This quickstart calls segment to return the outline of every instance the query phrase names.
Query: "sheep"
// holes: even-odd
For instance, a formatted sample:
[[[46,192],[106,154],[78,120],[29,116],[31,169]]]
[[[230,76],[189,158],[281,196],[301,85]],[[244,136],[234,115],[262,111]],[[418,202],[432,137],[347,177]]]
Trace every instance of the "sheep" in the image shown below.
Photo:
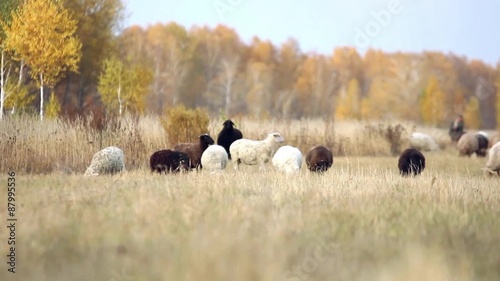
[[[123,151],[119,148],[114,146],[110,146],[103,149],[94,154],[90,166],[86,169],[85,175],[90,176],[90,175],[113,174],[124,171],[125,169],[125,159]]]
[[[476,136],[478,143],[478,148],[476,152],[476,155],[479,157],[485,157],[487,153],[488,145],[488,135],[482,132],[478,132],[475,136]]]
[[[457,144],[457,148],[459,151],[459,156],[466,156],[470,157],[473,153],[477,152],[478,148],[478,140],[475,135],[476,134],[470,132],[461,136]]]
[[[203,153],[201,157],[201,164],[203,168],[213,173],[220,171],[226,168],[228,161],[228,155],[224,147],[215,144],[209,146]]]
[[[426,134],[418,132],[415,132],[411,134],[410,140],[410,144],[411,148],[417,149],[421,151],[438,151],[439,147],[433,139],[432,137]]]
[[[284,139],[278,132],[268,134],[264,140],[260,140],[240,139],[233,142],[230,147],[230,152],[235,163],[235,170],[238,170],[241,163],[248,165],[260,165],[260,170],[265,169],[264,164],[268,162],[274,154],[277,149],[284,140]]]
[[[488,153],[488,160],[486,166],[482,169],[484,170],[490,174],[496,174],[500,177],[500,142],[498,142],[492,146]]]
[[[235,128],[234,127],[235,124],[230,120],[228,118],[223,124],[223,128],[219,133],[217,139],[217,144],[225,148],[226,151],[228,155],[228,159],[231,159],[231,155],[229,149],[231,144],[235,141],[243,138],[242,132]]]
[[[274,155],[272,159],[272,163],[275,168],[279,171],[287,174],[291,174],[295,173],[299,171],[302,165],[302,153],[298,148],[286,145],[279,148]]]
[[[168,173],[170,172],[175,173],[182,171],[186,171],[190,169],[189,162],[189,158],[187,154],[182,152],[175,151],[168,149],[154,152],[150,157],[150,163],[151,173],[156,172],[160,174],[163,172]]]
[[[398,165],[399,171],[402,176],[415,176],[420,174],[425,168],[425,158],[423,154],[418,150],[413,148],[409,148],[402,152],[400,156],[398,161]]]
[[[201,169],[202,167],[200,161],[202,154],[208,146],[214,144],[214,140],[207,134],[203,134],[199,136],[199,143],[180,143],[174,146],[173,150],[186,153],[189,157],[190,161],[190,169]]]
[[[306,154],[306,164],[309,170],[312,172],[322,173],[327,171],[333,164],[333,155],[330,149],[323,146],[313,146]]]

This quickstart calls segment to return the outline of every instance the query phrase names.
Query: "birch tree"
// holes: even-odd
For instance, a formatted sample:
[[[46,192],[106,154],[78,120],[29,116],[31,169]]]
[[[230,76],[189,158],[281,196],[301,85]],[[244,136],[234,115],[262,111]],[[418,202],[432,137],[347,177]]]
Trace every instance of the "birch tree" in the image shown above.
[[[76,20],[72,19],[68,11],[62,7],[61,3],[50,0],[31,0],[25,2],[15,13],[14,11],[11,25],[5,28],[6,39],[5,44],[6,49],[14,52],[16,59],[23,60],[30,69],[31,76],[37,83],[40,89],[40,119],[43,120],[44,112],[44,86],[53,87],[64,76],[67,71],[77,72],[81,54],[81,44],[79,40],[75,35],[77,24]]]

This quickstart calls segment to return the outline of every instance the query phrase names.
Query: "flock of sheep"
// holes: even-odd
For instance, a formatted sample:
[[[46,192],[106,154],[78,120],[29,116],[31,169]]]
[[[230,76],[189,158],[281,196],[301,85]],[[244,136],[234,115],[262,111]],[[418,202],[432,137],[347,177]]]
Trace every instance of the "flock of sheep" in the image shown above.
[[[459,137],[456,146],[460,156],[465,156],[469,157],[474,154],[478,157],[484,157],[488,156],[488,160],[483,170],[490,174],[495,174],[500,175],[500,134],[494,134],[490,136],[485,132],[481,131],[476,133],[468,132],[463,132]],[[435,151],[439,150],[439,147],[430,135],[418,132],[414,132],[410,138],[410,145],[414,150],[421,151]],[[423,155],[421,156],[413,156],[421,159]],[[425,167],[425,158],[424,163],[423,167]],[[402,156],[406,153],[404,152]]]
[[[175,173],[183,171],[199,170],[204,169],[213,174],[224,170],[230,160],[234,162],[234,167],[237,171],[240,165],[259,165],[259,170],[264,170],[269,160],[277,171],[288,174],[292,174],[301,170],[303,159],[303,155],[298,148],[288,145],[283,145],[284,139],[278,132],[270,133],[262,140],[245,139],[242,134],[231,120],[225,120],[222,130],[218,134],[216,143],[208,134],[200,134],[198,143],[179,143],[172,148],[154,152],[150,157],[150,163],[151,172],[164,173]],[[500,139],[488,138],[488,134],[480,133],[465,133],[458,141],[457,146],[460,156],[465,155],[469,156],[475,152],[477,156],[485,157],[489,147],[489,158],[484,170],[490,173],[500,175]],[[422,133],[413,133],[410,139],[410,148],[401,153],[398,162],[399,173],[403,176],[412,176],[420,174],[425,168],[425,158],[421,151],[431,151],[439,149],[437,145],[430,136]],[[107,147],[95,154],[85,174],[90,175],[95,175],[121,172],[125,170],[123,151],[116,147]],[[319,145],[313,147],[306,153],[305,162],[311,172],[325,172],[333,165],[333,154],[329,148]]]

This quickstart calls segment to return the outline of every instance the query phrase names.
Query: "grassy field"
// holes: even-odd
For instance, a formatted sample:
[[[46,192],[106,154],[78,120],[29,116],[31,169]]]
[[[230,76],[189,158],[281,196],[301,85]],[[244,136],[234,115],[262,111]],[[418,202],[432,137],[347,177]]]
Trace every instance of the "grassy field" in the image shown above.
[[[116,281],[157,280],[236,280],[240,281],[323,280],[375,280],[379,281],[444,280],[500,280],[500,180],[495,177],[485,177],[481,170],[487,160],[483,158],[460,158],[443,129],[419,127],[402,122],[383,123],[341,122],[335,124],[327,119],[305,120],[234,120],[247,138],[261,138],[268,132],[279,131],[285,138],[287,144],[299,147],[304,152],[317,143],[332,147],[335,157],[333,168],[321,176],[310,174],[304,166],[300,174],[289,177],[276,173],[271,167],[263,174],[255,167],[244,167],[237,173],[230,164],[223,175],[210,175],[204,172],[175,175],[150,175],[147,162],[152,152],[172,146],[158,119],[150,116],[138,119],[126,118],[100,132],[84,121],[47,120],[40,124],[35,116],[0,121],[0,206],[0,217],[7,226],[7,171],[16,171],[16,275],[7,271],[8,238],[10,233],[5,226],[0,228],[2,262],[0,280],[93,280]],[[428,168],[418,178],[400,178],[397,169],[397,155],[392,151],[408,147],[407,138],[413,130],[431,134],[443,150],[426,154]],[[125,152],[127,173],[111,176],[86,177],[82,175],[96,151],[107,145],[117,145]],[[215,137],[223,120],[210,120],[209,133]]]
[[[245,167],[238,173],[230,165],[224,175],[210,175],[203,172],[177,175],[151,175],[145,167],[114,176],[86,177],[79,174],[20,174],[16,176],[18,209],[17,246],[18,264],[15,275],[8,272],[3,261],[0,280],[95,280],[118,281],[151,280],[270,280],[440,280],[500,280],[500,182],[498,178],[484,176],[480,170],[486,160],[459,158],[451,153],[427,154],[427,169],[419,178],[401,178],[397,173],[397,157],[337,157],[332,169],[322,176],[310,174],[304,167],[299,175],[288,177],[272,171],[260,173],[256,167]],[[1,227],[2,259],[7,249],[6,228]],[[6,188],[1,188],[2,206],[6,205]],[[0,183],[6,186],[6,174],[1,174]],[[0,216],[6,218],[6,207],[1,207]]]

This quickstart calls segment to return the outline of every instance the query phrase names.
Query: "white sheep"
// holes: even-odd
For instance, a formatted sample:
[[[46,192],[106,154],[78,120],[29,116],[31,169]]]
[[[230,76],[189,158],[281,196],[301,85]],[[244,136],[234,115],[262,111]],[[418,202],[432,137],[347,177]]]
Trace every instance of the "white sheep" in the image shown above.
[[[432,137],[426,134],[418,132],[415,132],[411,134],[410,141],[410,146],[415,149],[422,151],[438,151],[439,147],[433,139]]]
[[[226,168],[228,161],[228,155],[224,147],[219,145],[209,145],[202,154],[201,159],[201,164],[203,168],[213,173],[220,171]]]
[[[103,174],[113,174],[119,172],[125,171],[125,159],[123,151],[117,147],[111,146],[103,149],[94,154],[90,165],[84,174],[88,176],[92,175],[95,176]]]
[[[272,159],[272,163],[275,168],[279,171],[288,174],[292,174],[300,171],[302,164],[302,153],[298,148],[287,145],[279,148],[274,155]]]
[[[242,163],[248,165],[260,165],[260,170],[265,169],[264,164],[268,162],[273,156],[276,151],[282,142],[284,142],[284,139],[278,132],[268,134],[266,138],[262,140],[239,139],[233,142],[230,147],[230,152],[232,160],[235,161],[235,169],[238,170],[239,168],[239,164]]]
[[[490,149],[488,153],[488,161],[485,167],[485,168],[482,169],[486,171],[490,174],[496,174],[500,176],[500,142],[495,143]]]

